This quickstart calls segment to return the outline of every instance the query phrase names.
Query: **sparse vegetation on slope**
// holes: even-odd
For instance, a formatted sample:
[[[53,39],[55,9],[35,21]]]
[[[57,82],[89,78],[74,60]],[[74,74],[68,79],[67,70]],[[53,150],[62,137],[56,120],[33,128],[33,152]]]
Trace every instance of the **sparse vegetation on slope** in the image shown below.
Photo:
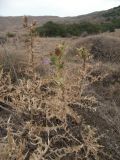
[[[108,62],[115,63],[119,64],[120,62],[120,51],[119,53],[120,47],[119,48],[120,44],[120,39],[116,37],[102,35],[98,35],[96,36],[92,36],[86,37],[83,39],[81,41],[80,37],[74,45],[73,43],[73,45],[69,50],[67,54],[67,55],[70,59],[71,56],[75,58],[76,52],[76,47],[86,46],[90,51],[90,52],[93,56],[93,57],[95,60],[107,63]]]
[[[37,17],[29,16],[30,22],[34,21],[32,20],[37,20],[40,27],[43,25],[49,23],[47,22],[51,22],[55,23],[54,25],[58,27],[60,32],[59,35],[60,36],[68,36],[67,33],[69,33],[68,31],[63,31],[65,30],[67,24],[67,27],[70,26],[70,30],[73,25],[77,30],[77,26],[75,25],[79,25],[84,22],[85,23],[84,25],[88,27],[90,26],[90,33],[88,34],[99,32],[104,32],[108,31],[113,32],[116,28],[120,28],[120,22],[119,18],[120,18],[119,14],[120,6],[104,11],[97,12],[85,15],[73,17],[66,17],[48,16],[39,16]],[[0,17],[0,29],[1,33],[13,32],[17,32],[22,29],[21,28],[22,17]],[[70,31],[70,34],[71,35],[81,35],[81,31],[79,31],[79,33],[75,31]],[[44,28],[41,28],[41,32],[39,29],[39,33],[40,33],[44,36],[42,33],[45,32]],[[92,33],[91,31],[91,27],[93,27],[95,31],[92,30]],[[82,27],[83,28],[82,33],[84,29],[84,28]],[[72,30],[75,29],[73,28],[72,28]],[[87,25],[88,23],[89,25],[89,26]],[[87,27],[86,30],[88,29]],[[60,25],[61,24],[63,25]],[[63,33],[64,32],[64,35]]]

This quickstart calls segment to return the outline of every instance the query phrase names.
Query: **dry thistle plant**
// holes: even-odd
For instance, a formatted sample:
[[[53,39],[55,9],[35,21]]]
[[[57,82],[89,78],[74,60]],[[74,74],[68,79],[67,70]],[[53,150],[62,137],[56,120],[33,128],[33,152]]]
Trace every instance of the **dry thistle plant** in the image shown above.
[[[80,57],[83,61],[83,68],[84,70],[86,66],[86,62],[89,58],[90,54],[88,50],[86,48],[82,47],[81,48],[77,48],[78,56],[80,56]]]
[[[54,80],[60,85],[61,85],[65,82],[62,81],[64,81],[63,79],[63,75],[62,71],[63,73],[64,63],[64,55],[65,45],[63,44],[59,44],[55,49],[55,53],[52,54],[50,60],[51,58],[51,65],[54,65],[55,67],[55,75]]]
[[[90,75],[90,71],[92,70],[92,65],[89,63],[86,62],[89,61],[93,58],[92,57],[87,49],[83,47],[79,48],[77,48],[78,55],[77,53],[77,55],[80,61],[81,64],[81,60],[83,61],[82,65],[79,66],[78,73],[79,77],[77,77],[77,85],[79,89],[79,94],[78,92],[79,98],[80,100],[82,96],[83,99],[82,95],[86,88],[90,83],[87,79]]]
[[[25,42],[25,44],[27,48],[27,52],[29,55],[29,62],[28,60],[29,68],[29,75],[31,71],[32,74],[35,74],[35,60],[34,62],[35,56],[34,58],[35,54],[34,51],[35,35],[36,21],[33,21],[30,25],[28,22],[28,18],[29,17],[25,16],[23,18],[23,26],[26,30],[27,36]]]

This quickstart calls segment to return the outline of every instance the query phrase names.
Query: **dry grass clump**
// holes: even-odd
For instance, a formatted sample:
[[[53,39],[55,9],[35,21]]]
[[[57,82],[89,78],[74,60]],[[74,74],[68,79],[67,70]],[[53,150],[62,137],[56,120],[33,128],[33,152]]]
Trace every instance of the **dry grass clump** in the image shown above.
[[[120,48],[119,45],[120,47],[120,42],[119,38],[114,37],[110,36],[103,35],[100,35],[96,36],[90,36],[86,38],[81,38],[77,40],[68,52],[67,57],[71,57],[71,55],[75,58],[72,60],[76,60],[75,56],[76,54],[76,48],[80,48],[81,46],[85,46],[90,52],[93,56],[94,59],[98,61],[106,62],[119,63],[120,61],[120,56],[119,52]]]
[[[106,75],[101,80],[97,81],[92,84],[92,88],[94,88],[95,92],[100,96],[102,100],[100,101],[104,102],[104,107],[101,107],[99,112],[100,112],[102,116],[111,127],[111,129],[115,130],[116,133],[116,130],[119,134],[120,132],[120,116],[119,112],[120,100],[120,80],[120,66],[115,64],[108,63],[106,64],[102,64],[97,68],[93,70],[92,75],[94,76],[98,74],[102,74]]]

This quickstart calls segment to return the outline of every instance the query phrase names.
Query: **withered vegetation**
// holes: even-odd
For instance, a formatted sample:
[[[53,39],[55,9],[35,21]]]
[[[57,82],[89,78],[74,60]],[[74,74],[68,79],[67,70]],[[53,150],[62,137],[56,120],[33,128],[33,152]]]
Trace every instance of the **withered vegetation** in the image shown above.
[[[65,41],[56,45],[56,47],[44,54],[39,54],[36,50],[36,46],[41,45],[42,38],[38,43],[38,37],[35,36],[34,29],[36,25],[36,21],[29,25],[27,17],[24,17],[24,29],[26,34],[23,36],[18,38],[16,34],[16,40],[13,36],[14,41],[12,45],[15,44],[11,54],[10,48],[11,40],[7,39],[5,43],[1,43],[0,82],[0,156],[0,160],[78,160],[118,160],[120,153],[119,142],[115,142],[120,138],[116,136],[120,133],[120,129],[119,125],[120,117],[117,113],[119,103],[118,99],[114,99],[114,103],[111,101],[112,106],[114,104],[114,110],[112,113],[112,108],[107,107],[107,100],[103,104],[102,93],[99,92],[101,87],[104,94],[108,94],[103,85],[108,81],[110,82],[109,87],[114,87],[114,92],[120,91],[116,90],[119,85],[119,80],[115,78],[115,83],[118,81],[115,85],[109,79],[116,77],[115,70],[111,69],[100,62],[94,60],[94,58],[89,49],[84,46],[76,45],[75,54],[73,57],[74,61],[66,59],[68,54],[69,54],[68,45]],[[114,96],[115,93],[110,92],[109,99]],[[19,50],[19,54],[13,54],[17,50]],[[110,147],[110,141],[112,137],[113,141]],[[107,115],[108,111],[111,111],[110,116]],[[118,118],[114,118],[115,113]],[[111,76],[107,73],[108,69]],[[116,123],[119,126],[115,127]]]

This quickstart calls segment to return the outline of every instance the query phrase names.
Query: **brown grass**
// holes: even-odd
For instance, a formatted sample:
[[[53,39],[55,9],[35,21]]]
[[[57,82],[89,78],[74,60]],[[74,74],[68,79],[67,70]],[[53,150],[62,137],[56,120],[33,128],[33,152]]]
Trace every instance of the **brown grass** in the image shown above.
[[[9,39],[7,43],[0,47],[1,64],[0,69],[0,111],[1,115],[0,120],[0,159],[3,160],[15,159],[22,160],[51,160],[55,159],[66,160],[90,160],[107,160],[115,160],[119,159],[120,152],[119,147],[119,138],[120,129],[119,124],[120,120],[119,109],[119,91],[120,84],[119,81],[119,60],[119,39],[103,36],[96,36],[79,39],[73,38],[68,39],[66,38],[40,38],[36,37],[33,48],[34,52],[35,74],[31,76],[27,70],[28,64],[28,58],[29,54],[24,43],[26,36],[20,36],[16,38]],[[51,54],[55,54],[55,47],[64,42],[66,47],[64,54],[64,66],[60,79],[56,79],[56,72],[59,72],[54,65],[52,66],[49,62]],[[83,65],[83,58],[76,56],[77,52],[76,48],[82,47],[80,46],[88,47],[93,56],[85,60],[85,65]],[[102,50],[100,53],[98,49]]]
[[[76,59],[75,57],[76,53],[76,47],[78,48],[82,46],[84,46],[89,49],[90,53],[92,54],[94,59],[99,61],[106,62],[119,63],[120,61],[120,56],[119,52],[120,48],[119,45],[120,47],[120,39],[117,37],[113,37],[109,35],[109,36],[104,34],[104,35],[91,36],[84,38],[80,38],[73,44],[71,48],[68,52],[67,56],[70,57],[71,57],[71,55]]]

